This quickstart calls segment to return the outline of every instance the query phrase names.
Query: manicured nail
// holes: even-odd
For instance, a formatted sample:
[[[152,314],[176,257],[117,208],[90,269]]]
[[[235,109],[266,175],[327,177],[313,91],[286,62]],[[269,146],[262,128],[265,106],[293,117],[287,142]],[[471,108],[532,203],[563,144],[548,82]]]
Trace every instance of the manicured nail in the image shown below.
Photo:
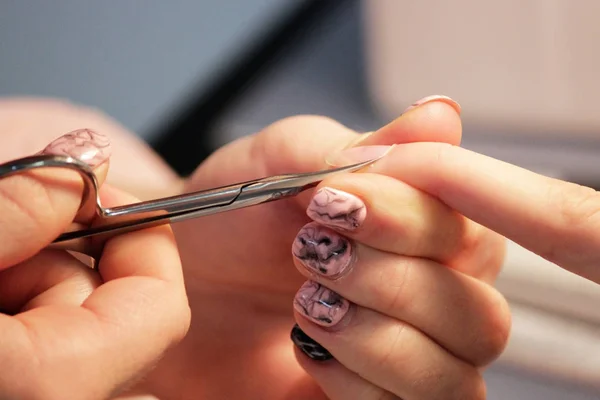
[[[353,247],[350,241],[336,232],[328,228],[313,222],[306,225],[300,230],[295,239],[292,246],[292,253],[306,268],[322,276],[334,279],[340,276],[349,270],[353,260]]]
[[[449,97],[442,95],[432,95],[423,98],[414,103],[406,109],[404,110],[403,114],[427,103],[438,101],[439,102],[443,102],[453,107],[459,115],[461,112],[461,106],[455,101]]]
[[[40,154],[69,156],[85,163],[92,167],[95,167],[105,162],[111,156],[111,148],[109,139],[106,135],[87,129],[80,129],[68,133],[56,139],[47,146]]]
[[[358,197],[340,190],[325,187],[318,190],[314,195],[307,209],[307,215],[315,221],[327,226],[349,230],[354,230],[361,226],[366,217],[366,207],[363,201]]]
[[[345,149],[331,155],[326,159],[326,163],[331,166],[337,167],[341,167],[368,161],[371,160],[377,160],[387,155],[394,145],[389,146],[387,145],[376,145],[372,146],[362,146]]]
[[[295,324],[291,331],[290,337],[293,343],[305,354],[310,358],[317,361],[324,361],[332,359],[334,357],[327,350],[318,343],[311,338],[296,324]]]
[[[316,282],[312,281],[307,281],[299,290],[296,295],[294,302],[294,306],[296,310],[318,325],[329,327],[335,325],[340,322],[350,309],[350,303],[338,294]]]

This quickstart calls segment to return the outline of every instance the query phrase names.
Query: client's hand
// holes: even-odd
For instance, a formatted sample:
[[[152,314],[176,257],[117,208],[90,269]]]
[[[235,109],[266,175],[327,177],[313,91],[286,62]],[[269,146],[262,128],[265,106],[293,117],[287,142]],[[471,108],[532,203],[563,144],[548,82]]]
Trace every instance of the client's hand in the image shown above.
[[[104,399],[135,383],[137,379],[157,362],[165,350],[179,341],[187,331],[190,315],[184,288],[177,248],[170,228],[165,226],[123,235],[107,242],[96,269],[92,269],[66,251],[43,249],[73,222],[88,223],[93,216],[92,210],[80,209],[83,187],[80,177],[73,171],[50,169],[39,169],[3,178],[0,182],[0,307],[0,330],[1,334],[0,363],[4,368],[0,377],[0,399]],[[71,155],[93,166],[100,182],[104,181],[108,169],[109,143],[105,136],[84,129],[64,135],[44,148],[44,154]],[[100,193],[107,206],[135,202],[134,198],[105,185]]]
[[[504,248],[503,239],[453,211],[436,198],[395,179],[393,170],[381,170],[380,174],[360,173],[343,175],[323,182],[317,191],[291,199],[173,225],[182,256],[193,317],[190,333],[178,348],[174,349],[148,378],[144,387],[161,399],[180,398],[211,399],[405,399],[484,399],[486,390],[478,369],[498,356],[506,342],[510,324],[508,307],[502,296],[490,286],[501,265]],[[326,118],[298,117],[280,121],[256,135],[241,139],[219,150],[199,168],[187,184],[186,191],[198,190],[280,173],[311,171],[327,168],[326,160],[339,163],[344,147],[368,146],[353,151],[354,161],[389,150],[385,147],[370,146],[425,141],[458,144],[462,133],[457,104],[438,98],[423,102],[387,126],[355,144],[361,136]],[[291,336],[300,349],[294,350],[289,332],[297,321]]]

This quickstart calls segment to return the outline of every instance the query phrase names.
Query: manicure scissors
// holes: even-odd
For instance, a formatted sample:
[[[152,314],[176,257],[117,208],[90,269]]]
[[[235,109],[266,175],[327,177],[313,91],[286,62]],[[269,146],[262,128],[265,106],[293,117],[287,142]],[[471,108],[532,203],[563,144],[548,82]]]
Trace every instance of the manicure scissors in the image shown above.
[[[295,196],[304,191],[315,186],[325,178],[336,174],[355,172],[374,163],[377,159],[337,168],[306,173],[278,175],[206,190],[147,201],[111,208],[104,208],[100,202],[98,181],[92,169],[86,164],[72,157],[51,155],[37,155],[11,161],[0,165],[0,179],[16,174],[42,168],[64,168],[78,172],[84,183],[81,208],[89,207],[95,211],[94,224],[90,226],[65,232],[59,235],[49,247],[65,249],[96,257],[101,255],[103,244],[110,238],[124,233],[159,225],[174,223],[190,219],[239,209]]]

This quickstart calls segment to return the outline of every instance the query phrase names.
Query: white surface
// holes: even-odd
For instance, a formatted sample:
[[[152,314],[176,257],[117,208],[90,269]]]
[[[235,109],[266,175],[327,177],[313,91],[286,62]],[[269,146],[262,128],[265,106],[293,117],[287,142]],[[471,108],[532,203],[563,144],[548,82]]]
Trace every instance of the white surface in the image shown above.
[[[578,136],[600,141],[600,119],[598,95],[600,88],[598,73],[600,69],[600,26],[596,18],[600,13],[600,2],[593,0],[515,0],[493,1],[463,0],[428,0],[407,2],[394,0],[365,0],[364,5],[367,26],[369,74],[373,97],[387,118],[396,115],[424,93],[446,94],[458,100],[464,108],[463,118],[466,122],[481,127],[480,134],[488,134],[490,127],[505,134],[552,135]]]
[[[101,1],[54,0],[50,1],[0,1],[0,95],[39,95],[65,98],[101,109],[134,131],[146,137],[149,129],[162,122],[193,93],[209,84],[218,72],[276,21],[294,2],[274,0],[257,0]]]
[[[578,319],[590,324],[600,324],[600,285],[568,272],[515,244],[509,241],[506,260],[503,270],[498,279],[497,287],[508,298],[519,303],[535,307],[540,310],[568,316],[569,318]],[[600,385],[600,369],[598,369],[598,381]],[[600,363],[600,354],[598,359]]]
[[[510,300],[513,317],[513,327],[509,344],[500,361],[558,378],[600,388],[600,297],[600,286],[575,275],[571,274],[513,243],[509,242],[506,261],[497,283],[497,288]]]

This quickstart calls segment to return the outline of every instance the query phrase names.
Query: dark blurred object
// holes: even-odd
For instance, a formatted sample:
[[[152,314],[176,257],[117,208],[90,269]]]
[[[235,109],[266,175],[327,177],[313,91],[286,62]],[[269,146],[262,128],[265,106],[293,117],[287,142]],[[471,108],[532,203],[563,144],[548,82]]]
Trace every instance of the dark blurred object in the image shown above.
[[[298,2],[299,6],[277,26],[265,35],[264,39],[244,54],[208,90],[204,90],[196,99],[191,101],[188,108],[173,118],[155,134],[150,136],[158,138],[152,144],[155,150],[181,175],[189,175],[211,153],[215,150],[211,145],[210,131],[219,116],[261,77],[266,74],[277,58],[294,51],[306,38],[314,26],[328,17],[337,8],[345,2],[311,0]]]

